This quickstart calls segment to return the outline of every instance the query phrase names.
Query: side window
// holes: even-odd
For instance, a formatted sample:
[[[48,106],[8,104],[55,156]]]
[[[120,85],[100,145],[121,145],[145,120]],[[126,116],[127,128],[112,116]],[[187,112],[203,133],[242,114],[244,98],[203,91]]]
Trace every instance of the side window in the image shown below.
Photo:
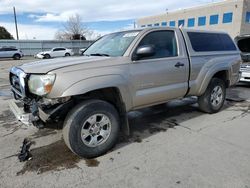
[[[175,21],[170,21],[169,24],[170,27],[175,27]]]
[[[56,48],[52,51],[62,51],[66,49],[63,48]]]
[[[218,24],[219,20],[219,15],[211,15],[210,18],[210,25],[213,25]]]
[[[188,32],[188,34],[193,50],[197,52],[201,52],[218,51],[228,51],[237,50],[232,40],[227,34],[214,33],[210,33],[192,32]]]
[[[17,49],[13,48],[4,48],[3,51],[17,51]]]
[[[204,17],[199,17],[198,20],[198,26],[205,26],[206,24],[206,16],[202,16]]]
[[[233,50],[237,50],[236,46],[235,45],[229,35],[225,34],[219,34],[221,41],[224,46],[224,50],[229,50],[227,51]]]
[[[246,17],[245,21],[246,23],[250,23],[250,11],[249,11],[247,12],[246,13]]]
[[[9,52],[10,51],[16,51],[18,50],[14,48],[10,48]]]
[[[178,23],[178,28],[180,26],[184,27],[185,25],[185,20],[179,20]]]
[[[142,58],[145,59],[164,58],[168,57],[172,57],[177,56],[177,44],[176,40],[175,33],[174,31],[155,31],[146,35],[141,41],[138,46],[138,47],[142,46],[149,45],[153,46],[155,50],[155,55],[150,57]]]
[[[223,16],[223,23],[231,23],[233,19],[233,13],[231,12],[227,13],[224,13]]]
[[[194,27],[195,25],[195,18],[189,18],[188,21],[188,27]]]
[[[167,22],[163,22],[162,21],[161,26],[167,26]]]

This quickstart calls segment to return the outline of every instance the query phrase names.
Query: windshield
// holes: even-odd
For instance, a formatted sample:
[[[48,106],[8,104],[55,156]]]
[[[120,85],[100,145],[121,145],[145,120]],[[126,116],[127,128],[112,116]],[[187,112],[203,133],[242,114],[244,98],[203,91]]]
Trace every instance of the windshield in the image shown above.
[[[113,33],[105,36],[98,40],[87,49],[84,53],[84,55],[97,56],[110,56],[114,57],[123,56],[125,52],[131,43],[139,33],[141,31],[127,31],[125,32]]]

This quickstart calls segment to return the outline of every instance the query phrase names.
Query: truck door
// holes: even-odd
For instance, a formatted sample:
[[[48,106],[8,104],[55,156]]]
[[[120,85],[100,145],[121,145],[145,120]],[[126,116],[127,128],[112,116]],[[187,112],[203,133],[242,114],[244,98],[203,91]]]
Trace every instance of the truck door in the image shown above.
[[[141,57],[137,57],[130,66],[131,80],[133,84],[134,94],[133,101],[135,108],[159,103],[164,102],[171,99],[182,97],[186,94],[188,87],[188,78],[189,64],[187,56],[185,50],[185,45],[181,37],[178,41],[176,36],[180,35],[179,30],[172,29],[174,30],[160,30],[152,31],[146,34],[141,40],[138,44],[134,51],[133,56],[135,55],[138,48],[142,47],[151,46],[154,50],[154,54],[150,56]]]

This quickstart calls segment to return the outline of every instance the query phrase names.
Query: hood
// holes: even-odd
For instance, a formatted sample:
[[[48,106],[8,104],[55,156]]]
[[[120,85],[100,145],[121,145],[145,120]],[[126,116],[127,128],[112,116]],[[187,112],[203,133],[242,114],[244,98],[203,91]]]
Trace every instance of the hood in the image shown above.
[[[37,54],[42,54],[49,53],[52,51],[42,51],[44,52],[40,52]]]
[[[73,66],[82,64],[83,66],[87,64],[86,68],[88,67],[98,67],[102,65],[106,65],[111,63],[114,61],[111,61],[118,58],[114,57],[106,57],[92,56],[86,57],[88,56],[82,56],[80,57],[67,57],[45,60],[37,61],[29,63],[24,64],[20,66],[17,67],[21,69],[26,73],[33,73],[40,74],[38,73],[45,74],[54,70],[64,68],[69,66]]]

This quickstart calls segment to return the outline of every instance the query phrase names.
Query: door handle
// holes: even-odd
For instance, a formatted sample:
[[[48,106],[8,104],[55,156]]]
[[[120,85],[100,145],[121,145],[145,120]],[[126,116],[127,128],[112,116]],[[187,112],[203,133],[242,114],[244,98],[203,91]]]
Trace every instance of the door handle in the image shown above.
[[[185,65],[183,63],[177,62],[179,63],[175,64],[175,67],[180,68],[178,67],[183,67]]]

